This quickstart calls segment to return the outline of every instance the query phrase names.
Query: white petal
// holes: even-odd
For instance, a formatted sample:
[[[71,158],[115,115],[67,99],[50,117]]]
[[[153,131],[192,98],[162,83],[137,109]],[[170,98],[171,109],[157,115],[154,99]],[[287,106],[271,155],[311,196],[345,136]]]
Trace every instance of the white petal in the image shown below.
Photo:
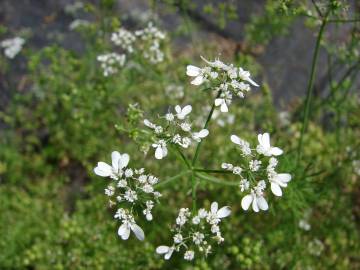
[[[204,138],[208,136],[209,132],[207,129],[202,129],[204,130],[199,131],[197,135],[199,138]]]
[[[165,260],[169,260],[173,253],[174,249],[170,248],[168,252],[165,254],[164,258]]]
[[[222,104],[223,100],[224,99],[218,98],[217,99],[216,98],[214,102],[215,106],[220,106]]]
[[[144,123],[147,127],[152,128],[154,127],[154,124],[149,121],[148,119],[144,119]]]
[[[163,152],[162,148],[158,146],[155,151],[155,158],[158,159],[162,159],[163,157]]]
[[[234,135],[230,135],[232,136],[230,138],[232,142],[239,145],[241,141],[241,140],[238,136]]]
[[[257,204],[261,210],[265,211],[268,210],[268,204],[264,197],[260,196],[257,199]]]
[[[254,212],[259,212],[259,208],[257,200],[257,198],[254,198],[252,202],[252,208]]]
[[[95,174],[99,175],[97,176],[107,177],[111,175],[112,173],[112,168],[111,166],[104,162],[98,162],[97,167],[95,168],[94,169]]]
[[[270,138],[269,133],[264,133],[262,136],[262,141],[261,145],[265,147],[266,148],[270,148]]]
[[[222,111],[220,112],[228,112],[228,107],[225,101],[224,101],[221,106],[220,110]]]
[[[164,254],[168,252],[169,251],[169,247],[167,246],[160,246],[156,248],[156,253],[159,254]]]
[[[179,114],[180,114],[182,110],[180,106],[178,105],[176,105],[175,108],[176,113]]]
[[[249,77],[248,79],[247,77],[247,81],[253,85],[257,87],[259,87],[259,85],[255,82]]]
[[[278,197],[282,196],[282,191],[280,187],[277,183],[272,182],[271,185],[271,189],[272,193],[276,196],[280,196]]]
[[[220,208],[217,213],[217,217],[220,218],[224,218],[230,215],[231,211],[230,207],[229,206],[225,206],[225,207]]]
[[[249,207],[253,199],[252,195],[251,194],[247,194],[249,195],[244,196],[241,202],[241,205],[244,210],[248,210]]]
[[[164,146],[162,148],[162,153],[163,157],[167,156],[168,152],[167,148],[168,147]]]
[[[191,84],[196,85],[196,86],[200,85],[204,82],[204,78],[202,76],[198,76],[193,80],[192,79]]]
[[[217,213],[218,207],[218,203],[217,202],[213,202],[211,205],[211,212],[213,213]]]
[[[118,234],[122,239],[123,240],[127,240],[129,237],[130,233],[130,229],[126,224],[122,224],[119,228],[118,230]]]
[[[278,156],[282,154],[283,152],[284,151],[277,147],[272,147],[270,151],[271,154],[275,156]]]
[[[189,114],[192,110],[192,106],[190,105],[186,105],[182,110],[182,114],[185,115]]]
[[[134,224],[131,225],[131,229],[134,233],[138,240],[139,239],[141,241],[143,241],[145,237],[144,234],[144,232],[138,225],[134,223]]]
[[[189,76],[193,77],[198,76],[200,72],[200,68],[192,65],[188,65],[187,67],[186,74]]]
[[[130,158],[128,154],[124,153],[126,154],[122,154],[120,159],[119,162],[119,168],[122,169],[126,167],[128,165],[129,161]]]
[[[281,181],[282,182],[286,183],[290,181],[291,181],[292,178],[290,174],[286,173],[282,173],[277,175],[277,180]]]
[[[119,167],[119,162],[121,155],[118,151],[113,151],[111,154],[112,162],[112,166],[116,172],[118,171]]]

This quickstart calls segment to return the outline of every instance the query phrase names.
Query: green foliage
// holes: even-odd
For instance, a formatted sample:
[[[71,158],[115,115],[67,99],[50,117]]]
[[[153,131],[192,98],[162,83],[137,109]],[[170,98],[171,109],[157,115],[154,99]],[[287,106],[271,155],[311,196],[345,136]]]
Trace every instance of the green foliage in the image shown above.
[[[298,162],[296,151],[302,128],[301,103],[289,107],[284,121],[274,105],[271,88],[264,81],[259,91],[233,103],[231,109],[236,123],[222,127],[215,120],[210,123],[211,136],[204,142],[198,163],[210,168],[218,168],[223,160],[239,158],[227,140],[232,133],[255,143],[258,131],[267,131],[274,135],[273,140],[287,153],[280,159],[281,171],[292,172],[293,178],[281,200],[270,196],[271,206],[268,212],[258,214],[242,211],[240,204],[242,194],[238,188],[198,179],[197,197],[205,207],[215,200],[222,204],[232,205],[232,214],[223,225],[225,243],[214,250],[207,260],[198,260],[192,265],[185,263],[181,255],[174,255],[169,263],[154,253],[156,246],[167,241],[170,237],[169,228],[176,216],[178,207],[191,207],[191,180],[187,174],[158,188],[163,194],[152,223],[142,224],[147,238],[143,243],[132,238],[123,242],[116,234],[118,226],[103,194],[106,182],[95,177],[92,170],[98,160],[109,161],[108,153],[114,150],[129,153],[136,166],[147,168],[163,181],[186,170],[172,151],[165,162],[155,161],[144,134],[143,117],[166,113],[170,104],[192,104],[196,115],[203,121],[213,100],[209,93],[190,86],[184,71],[187,64],[195,64],[198,54],[173,52],[169,40],[165,43],[166,61],[156,66],[147,63],[138,55],[133,56],[132,64],[111,77],[104,77],[95,57],[112,48],[108,41],[109,33],[122,24],[111,12],[115,1],[101,1],[101,9],[88,5],[86,9],[98,15],[93,23],[79,30],[86,47],[79,54],[54,45],[26,54],[31,87],[24,92],[16,92],[5,111],[0,112],[0,119],[5,128],[0,132],[0,269],[262,269],[356,269],[360,268],[359,205],[359,175],[355,174],[354,160],[360,160],[360,98],[354,91],[354,82],[359,69],[357,62],[359,39],[356,33],[340,47],[324,39],[321,45],[328,51],[333,63],[351,69],[351,73],[342,80],[335,76],[331,77],[329,95],[324,98],[315,96],[308,129],[304,135],[302,159]],[[265,45],[274,35],[285,34],[296,18],[306,13],[303,3],[292,1],[267,1],[263,15],[255,15],[247,26],[247,40],[250,44]],[[207,3],[203,7],[205,12],[218,17],[220,25],[225,26],[226,18],[236,19],[233,5]],[[264,68],[250,55],[239,54],[232,62],[260,75]],[[170,85],[184,86],[185,95],[179,98],[166,94],[165,88]],[[205,56],[217,55],[206,41],[197,47]],[[4,74],[11,63],[1,57],[0,73]],[[329,1],[331,9],[338,17],[339,1]],[[217,181],[234,181],[232,174],[215,177]],[[299,227],[299,220],[304,220],[312,226],[309,231]],[[190,151],[185,155],[190,158],[194,153]]]

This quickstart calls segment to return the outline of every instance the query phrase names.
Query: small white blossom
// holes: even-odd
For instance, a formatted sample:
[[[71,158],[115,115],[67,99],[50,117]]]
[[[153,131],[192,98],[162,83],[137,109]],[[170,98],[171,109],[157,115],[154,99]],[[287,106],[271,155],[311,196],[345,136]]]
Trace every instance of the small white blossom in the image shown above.
[[[143,230],[137,224],[131,220],[123,220],[123,224],[119,227],[118,231],[118,235],[124,240],[126,240],[128,239],[130,234],[130,229],[135,235],[138,240],[143,241],[145,237],[144,234]]]
[[[239,145],[243,154],[243,155],[247,156],[252,154],[251,153],[250,145],[247,141],[243,140],[237,136],[232,134],[230,138],[233,143]]]
[[[155,151],[155,158],[157,159],[161,159],[167,156],[168,151],[167,149],[166,142],[164,140],[160,140],[156,143],[152,144],[152,148],[153,146],[156,150]]]
[[[282,154],[283,152],[280,148],[276,147],[272,147],[270,144],[270,138],[269,133],[265,133],[263,134],[259,134],[258,136],[258,140],[259,144],[256,149],[259,154],[263,154],[265,156],[278,156]]]
[[[123,49],[129,53],[133,53],[134,51],[133,45],[136,40],[136,38],[134,34],[127,30],[123,28],[119,28],[117,32],[112,33],[111,37],[111,41],[116,45],[121,47]]]
[[[175,235],[174,236],[174,243],[178,244],[182,242],[183,240],[183,236],[179,233]]]
[[[262,163],[261,161],[257,160],[251,160],[249,163],[249,167],[251,171],[255,172],[259,170]]]
[[[282,196],[282,192],[281,187],[287,187],[287,184],[290,180],[291,182],[291,175],[286,173],[282,173],[280,174],[276,174],[276,175],[271,177],[271,179],[269,178],[270,183],[271,181],[271,189],[272,193],[276,196]]]
[[[174,247],[162,246],[160,246],[156,248],[156,253],[159,254],[165,254],[164,257],[165,260],[169,260],[173,253],[175,249]]]
[[[181,120],[185,119],[186,116],[190,113],[191,113],[192,109],[192,106],[191,105],[187,105],[182,108],[178,105],[176,105],[175,108],[176,113],[177,113],[176,115],[179,120]]]
[[[25,41],[23,38],[19,37],[14,37],[16,38],[7,39],[0,42],[0,47],[4,48],[4,53],[7,58],[12,59],[22,50],[23,44],[24,46]]]
[[[195,255],[194,251],[190,250],[189,250],[187,251],[186,251],[184,255],[184,259],[188,261],[192,261],[194,258],[194,253]]]
[[[249,189],[250,185],[249,181],[246,179],[242,179],[240,182],[240,186],[239,184],[241,192],[243,192]]]
[[[118,177],[122,175],[122,170],[128,165],[129,161],[130,158],[128,154],[120,154],[119,152],[115,151],[111,153],[112,161],[112,166],[111,166],[104,162],[98,162],[97,167],[94,168],[94,172],[99,176],[104,177],[109,177],[113,179],[118,179]]]

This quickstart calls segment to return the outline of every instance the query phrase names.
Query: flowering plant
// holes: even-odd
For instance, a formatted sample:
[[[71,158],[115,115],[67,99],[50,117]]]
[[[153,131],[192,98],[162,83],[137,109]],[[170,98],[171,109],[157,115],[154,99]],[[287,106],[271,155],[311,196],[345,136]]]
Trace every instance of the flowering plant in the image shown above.
[[[173,253],[184,249],[184,259],[190,261],[199,255],[207,256],[212,250],[212,242],[219,244],[224,241],[219,225],[222,219],[230,215],[231,211],[229,205],[218,209],[218,202],[212,202],[210,210],[196,209],[197,197],[196,192],[197,178],[212,179],[204,176],[212,173],[221,174],[231,173],[240,178],[235,181],[227,182],[217,179],[217,183],[238,186],[242,192],[249,193],[242,198],[241,205],[244,210],[248,210],[250,204],[255,212],[269,209],[264,190],[265,191],[267,184],[264,179],[268,179],[272,191],[275,196],[282,196],[282,188],[286,187],[291,178],[291,174],[275,172],[278,161],[275,157],[284,153],[281,149],[270,144],[270,135],[266,133],[258,135],[258,144],[255,149],[251,149],[250,143],[235,135],[230,138],[240,151],[238,164],[222,163],[220,170],[200,168],[196,166],[201,151],[201,145],[211,132],[208,128],[216,107],[220,105],[220,112],[227,112],[234,94],[244,99],[244,93],[250,91],[250,85],[260,86],[251,79],[249,72],[232,64],[228,65],[219,60],[211,62],[203,58],[207,65],[202,68],[191,65],[187,66],[186,74],[191,77],[195,77],[190,83],[196,85],[207,84],[207,89],[215,91],[216,95],[205,122],[201,128],[193,130],[194,123],[190,121],[192,105],[177,105],[155,121],[144,119],[143,123],[147,129],[143,130],[144,140],[148,142],[148,146],[154,149],[155,159],[161,160],[167,156],[169,147],[177,154],[188,169],[164,181],[166,183],[173,181],[186,174],[190,175],[192,186],[192,211],[187,208],[181,208],[173,228],[174,235],[172,246],[162,245],[157,247],[156,252],[163,255],[166,260],[170,259]],[[145,235],[142,229],[136,224],[133,212],[133,205],[138,204],[145,207],[143,213],[148,221],[153,219],[151,211],[154,205],[153,199],[159,198],[161,194],[153,190],[158,181],[155,177],[144,174],[144,169],[134,170],[127,168],[129,157],[126,153],[122,155],[117,152],[112,152],[112,166],[100,161],[94,170],[97,175],[110,178],[115,181],[105,189],[105,194],[110,197],[110,206],[128,204],[126,209],[123,205],[117,209],[115,217],[123,223],[119,228],[118,233],[123,240],[127,240],[131,230],[139,240],[144,240]],[[196,147],[191,161],[183,151],[189,149],[192,144]],[[120,42],[125,50],[132,53],[132,49],[128,43]],[[122,31],[116,35],[125,36],[131,35]],[[113,39],[118,40],[118,37],[113,35]],[[118,191],[115,196],[116,187]]]

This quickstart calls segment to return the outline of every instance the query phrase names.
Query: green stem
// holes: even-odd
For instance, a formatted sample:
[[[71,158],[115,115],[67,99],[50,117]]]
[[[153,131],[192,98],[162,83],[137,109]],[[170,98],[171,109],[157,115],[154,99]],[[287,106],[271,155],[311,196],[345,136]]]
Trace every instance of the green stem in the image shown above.
[[[185,156],[180,149],[176,146],[175,146],[171,148],[174,148],[181,158],[185,164],[187,168],[191,170],[191,166],[189,162]]]
[[[192,169],[196,172],[214,173],[224,174],[233,173],[230,171],[222,170],[210,169],[194,168]]]
[[[207,118],[204,126],[203,129],[207,129],[208,126],[212,117],[213,113],[215,109],[215,103],[213,102],[211,109]],[[192,161],[192,166],[194,166],[195,165],[198,158],[198,157],[203,140],[201,140],[198,144],[196,149],[194,157]],[[220,96],[221,92],[221,90],[220,90],[217,95],[216,98],[218,98]]]
[[[196,211],[196,183],[195,174],[192,170],[191,176],[192,192],[192,211],[194,215]]]
[[[229,186],[237,186],[240,184],[236,182],[231,182],[223,180],[218,180],[220,179],[201,173],[197,173],[196,176],[197,176],[201,179],[206,180],[213,183]]]
[[[320,27],[317,39],[313,57],[312,62],[310,77],[307,88],[307,93],[306,97],[304,110],[303,115],[303,121],[300,138],[298,147],[297,152],[297,165],[299,161],[300,161],[302,152],[303,144],[303,138],[308,125],[309,113],[311,102],[313,91],[313,87],[316,69],[316,65],[321,41],[327,21],[327,17],[329,13],[328,11],[327,13],[322,21],[321,27]]]
[[[182,172],[178,174],[163,181],[162,181],[155,185],[156,187],[160,187],[165,185],[177,179],[190,173],[192,172],[189,170]]]

